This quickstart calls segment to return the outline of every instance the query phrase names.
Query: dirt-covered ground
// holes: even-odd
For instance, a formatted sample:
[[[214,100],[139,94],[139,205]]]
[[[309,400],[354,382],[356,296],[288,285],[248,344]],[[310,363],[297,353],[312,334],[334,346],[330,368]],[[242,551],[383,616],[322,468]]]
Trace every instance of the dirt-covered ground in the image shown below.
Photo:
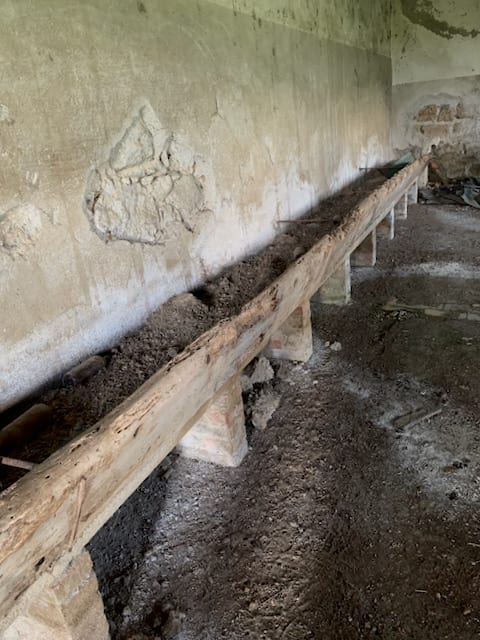
[[[353,271],[353,303],[342,308],[312,303],[315,351],[307,365],[272,363],[276,374],[266,387],[281,397],[279,407],[264,430],[249,428],[250,451],[239,469],[227,469],[170,455],[97,535],[90,545],[114,639],[239,640],[332,640],[368,638],[430,640],[480,638],[480,253],[479,249],[480,213],[466,207],[411,206],[408,221],[398,223],[396,240],[380,242],[378,266]],[[259,383],[253,395],[263,392]]]

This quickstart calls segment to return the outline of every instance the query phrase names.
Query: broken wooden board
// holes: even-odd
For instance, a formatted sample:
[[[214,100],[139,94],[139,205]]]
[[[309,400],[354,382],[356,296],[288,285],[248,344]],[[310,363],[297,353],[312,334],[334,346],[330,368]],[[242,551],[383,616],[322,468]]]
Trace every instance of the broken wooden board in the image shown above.
[[[294,263],[271,285],[242,309],[241,313],[217,325],[199,338],[152,377],[133,394],[95,426],[55,453],[0,495],[0,616],[15,615],[20,596],[39,576],[60,571],[72,557],[77,556],[92,537],[175,446],[202,414],[212,397],[232,376],[240,372],[269,342],[271,336],[288,318],[294,310],[310,298],[388,213],[426,166],[428,158],[424,157],[401,171],[363,200],[331,235],[326,235]]]
[[[442,407],[437,407],[432,409],[419,408],[404,415],[396,417],[392,421],[392,426],[398,431],[411,427],[424,420],[427,420],[440,414],[442,411]]]

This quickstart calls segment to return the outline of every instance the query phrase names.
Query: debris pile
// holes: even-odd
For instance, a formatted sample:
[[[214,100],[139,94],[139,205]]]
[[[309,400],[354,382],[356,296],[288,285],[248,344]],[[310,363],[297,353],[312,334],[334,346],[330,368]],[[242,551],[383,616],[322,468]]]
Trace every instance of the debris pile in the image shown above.
[[[468,205],[480,210],[480,178],[474,177],[469,177],[464,179],[444,184],[430,184],[423,188],[419,189],[419,201],[428,204],[453,204]]]
[[[261,355],[242,376],[241,380],[244,397],[245,414],[247,418],[255,428],[264,430],[267,427],[268,423],[279,406],[281,398],[280,394],[275,389],[275,371],[267,358]]]

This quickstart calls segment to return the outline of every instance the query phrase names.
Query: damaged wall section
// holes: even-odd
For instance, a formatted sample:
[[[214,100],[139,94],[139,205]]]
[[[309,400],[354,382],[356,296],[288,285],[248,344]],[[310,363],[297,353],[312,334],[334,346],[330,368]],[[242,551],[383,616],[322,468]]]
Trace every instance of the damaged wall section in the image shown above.
[[[105,241],[122,240],[160,245],[173,241],[182,243],[184,234],[197,234],[212,213],[207,203],[208,186],[207,182],[212,172],[206,170],[207,164],[201,157],[197,156],[171,132],[164,130],[151,108],[145,105],[133,119],[119,142],[113,147],[108,161],[92,170],[88,178],[85,199],[85,207],[94,231]]]
[[[398,151],[410,148],[426,151],[434,144],[438,162],[447,178],[457,178],[480,175],[480,55],[480,30],[471,27],[480,24],[480,4],[474,0],[459,0],[453,3],[449,0],[413,2],[409,0],[395,0],[392,27],[393,98],[394,146]]]
[[[42,228],[44,221],[45,214],[39,209],[31,204],[17,205],[0,214],[0,244],[1,262],[5,268],[5,259],[9,258],[13,260],[20,257],[26,258],[29,249],[33,247]]]
[[[242,1],[240,12],[228,1],[184,0],[66,3],[62,0],[39,3],[32,15],[30,0],[17,0],[6,7],[0,22],[0,57],[5,63],[0,82],[0,136],[2,148],[2,180],[0,184],[0,299],[4,312],[0,348],[0,411],[92,352],[106,348],[143,321],[146,315],[171,296],[194,287],[229,264],[267,244],[278,231],[277,221],[296,217],[359,175],[359,168],[390,160],[391,62],[389,55],[389,2],[374,0],[373,9],[354,0],[335,3],[286,0],[279,5],[278,0]]]

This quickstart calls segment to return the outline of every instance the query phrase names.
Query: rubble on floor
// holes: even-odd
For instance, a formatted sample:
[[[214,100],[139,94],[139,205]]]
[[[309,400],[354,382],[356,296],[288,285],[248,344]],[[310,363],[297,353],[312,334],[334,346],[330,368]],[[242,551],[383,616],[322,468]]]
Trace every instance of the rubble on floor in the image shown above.
[[[480,178],[476,177],[469,177],[462,180],[453,181],[445,184],[430,184],[425,187],[418,189],[419,201],[426,204],[451,204],[468,205],[474,208],[480,209]]]

